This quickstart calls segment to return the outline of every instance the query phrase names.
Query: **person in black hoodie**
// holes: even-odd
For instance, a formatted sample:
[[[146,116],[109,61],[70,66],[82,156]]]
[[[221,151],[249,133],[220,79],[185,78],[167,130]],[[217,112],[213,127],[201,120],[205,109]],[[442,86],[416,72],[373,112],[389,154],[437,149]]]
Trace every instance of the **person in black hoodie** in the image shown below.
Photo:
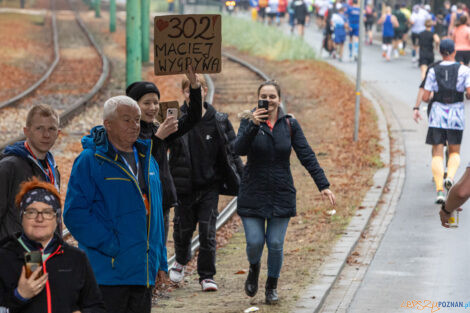
[[[277,283],[281,270],[283,258],[283,243],[290,218],[296,215],[296,193],[290,168],[290,155],[293,148],[302,164],[308,171],[315,182],[323,197],[327,197],[333,206],[335,203],[335,195],[329,190],[330,185],[316,158],[315,154],[308,143],[298,122],[292,116],[285,114],[280,106],[281,89],[278,83],[274,81],[268,81],[261,84],[258,90],[258,100],[269,100],[268,109],[260,108],[244,113],[234,145],[235,153],[239,155],[247,155],[247,162],[243,172],[237,202],[237,212],[241,218],[244,226],[247,245],[246,249],[248,260],[250,264],[249,274],[245,284],[245,293],[252,298],[257,292],[261,258],[265,242],[268,248],[268,275],[265,294],[267,304],[274,304],[278,302]]]
[[[19,190],[19,185],[24,181],[34,176],[44,181],[52,183],[59,191],[60,183],[60,175],[53,156],[49,151],[54,144],[59,134],[59,116],[50,106],[43,104],[33,106],[27,114],[26,123],[24,131],[27,140],[18,142],[6,147],[0,158],[0,240],[18,232],[22,230],[19,214],[14,204],[14,199]],[[60,235],[61,222],[58,228],[58,232]]]
[[[191,260],[191,240],[197,224],[199,223],[199,236],[200,246],[197,264],[199,279],[203,291],[216,291],[218,287],[213,278],[216,273],[215,263],[216,245],[215,236],[219,194],[232,195],[237,194],[243,164],[240,158],[234,155],[232,146],[235,134],[227,114],[217,112],[213,106],[204,101],[201,121],[188,133],[174,141],[170,147],[170,167],[178,195],[179,205],[175,208],[174,227],[174,235],[176,262],[169,271],[170,281],[179,282],[183,279],[185,265]],[[183,79],[182,88],[186,101],[180,110],[184,113],[188,110],[187,102],[190,96],[189,81]],[[207,84],[201,76],[202,96],[203,100],[207,92]]]
[[[160,91],[154,83],[146,81],[135,82],[128,86],[126,90],[126,95],[134,99],[138,104],[141,110],[141,126],[139,139],[152,139],[152,154],[159,166],[163,197],[162,202],[165,230],[165,244],[168,236],[170,208],[177,206],[177,196],[176,191],[169,167],[167,155],[168,146],[174,139],[179,137],[188,132],[201,118],[201,110],[202,105],[200,84],[198,83],[197,76],[190,67],[187,77],[190,82],[190,87],[189,104],[187,112],[178,119],[173,116],[168,116],[162,124],[156,124],[155,119],[158,113],[160,97]]]
[[[103,301],[91,267],[84,252],[63,242],[55,232],[60,220],[61,205],[59,193],[53,185],[34,178],[32,180],[22,183],[15,201],[23,228],[21,232],[3,239],[0,243],[0,305],[8,309],[10,313],[61,313],[65,312],[82,313],[106,313]],[[25,252],[39,252],[42,259],[41,266],[36,265],[36,269],[25,266]]]

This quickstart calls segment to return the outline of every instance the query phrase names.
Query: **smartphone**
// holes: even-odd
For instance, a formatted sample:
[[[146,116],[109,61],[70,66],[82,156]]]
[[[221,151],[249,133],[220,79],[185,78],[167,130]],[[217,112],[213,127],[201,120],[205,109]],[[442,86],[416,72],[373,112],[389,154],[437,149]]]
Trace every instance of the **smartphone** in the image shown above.
[[[168,108],[167,111],[167,117],[174,116],[176,119],[178,114],[178,109],[176,108]]]
[[[260,108],[268,110],[269,102],[268,100],[258,100],[258,108]],[[262,119],[265,120],[267,120],[267,118]]]
[[[168,110],[169,108],[173,108],[176,109],[177,115],[176,113],[176,118],[179,118],[181,113],[179,111],[179,105],[178,101],[163,101],[159,102],[159,110],[157,114],[157,120],[159,123],[163,123],[167,116]]]
[[[42,266],[42,255],[41,251],[33,251],[29,252],[25,252],[24,255],[24,260],[26,271],[26,278],[29,278],[32,274],[38,267]],[[42,269],[38,276],[39,277],[43,275]]]
[[[258,100],[258,108],[263,108],[267,110],[268,110],[269,105],[269,101],[267,100]]]

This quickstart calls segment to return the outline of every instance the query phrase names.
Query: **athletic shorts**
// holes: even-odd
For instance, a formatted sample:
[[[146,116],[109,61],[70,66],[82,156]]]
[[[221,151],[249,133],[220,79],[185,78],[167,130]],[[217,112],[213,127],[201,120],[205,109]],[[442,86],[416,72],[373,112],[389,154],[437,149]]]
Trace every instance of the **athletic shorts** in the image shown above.
[[[287,12],[279,12],[279,17],[284,18],[286,13]]]
[[[260,7],[258,12],[258,16],[262,18],[265,18],[266,14],[266,8],[264,7]]]
[[[428,66],[434,62],[434,55],[430,54],[426,54],[422,55],[420,52],[419,61],[419,66],[423,65],[427,65]]]
[[[393,39],[393,37],[385,36],[383,36],[383,38],[382,43],[385,44],[391,44]]]
[[[354,36],[358,37],[359,35],[359,25],[351,25],[351,30],[349,31],[349,35],[350,37]]]
[[[468,65],[470,61],[470,50],[465,50],[467,51],[457,51],[456,54],[455,58],[457,62],[461,62],[465,65]]]
[[[305,25],[305,18],[303,19],[296,19],[296,24],[299,25]]]
[[[372,22],[367,22],[366,20],[365,25],[365,30],[367,31],[371,31],[374,23]]]
[[[456,145],[461,145],[463,130],[444,129],[440,128],[430,127],[429,126],[426,138],[426,144],[433,145],[443,144]]]
[[[413,33],[411,35],[412,43],[415,47],[416,46],[419,44],[419,34],[417,33]]]
[[[394,39],[397,40],[401,40],[403,36],[403,32],[401,30],[397,29],[395,29],[394,32]]]

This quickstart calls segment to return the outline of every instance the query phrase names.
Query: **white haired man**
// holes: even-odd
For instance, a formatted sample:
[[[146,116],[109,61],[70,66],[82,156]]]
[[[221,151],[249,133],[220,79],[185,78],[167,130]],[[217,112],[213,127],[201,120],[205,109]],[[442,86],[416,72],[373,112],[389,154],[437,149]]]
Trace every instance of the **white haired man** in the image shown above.
[[[150,313],[152,289],[157,273],[167,272],[166,249],[164,239],[164,227],[162,211],[162,193],[157,162],[151,155],[151,141],[139,139],[141,111],[136,101],[126,96],[117,96],[105,101],[103,117],[104,126],[97,126],[92,129],[91,134],[82,138],[83,151],[75,160],[71,174],[64,209],[64,221],[71,233],[88,256],[100,287],[107,310],[111,313],[130,312]]]

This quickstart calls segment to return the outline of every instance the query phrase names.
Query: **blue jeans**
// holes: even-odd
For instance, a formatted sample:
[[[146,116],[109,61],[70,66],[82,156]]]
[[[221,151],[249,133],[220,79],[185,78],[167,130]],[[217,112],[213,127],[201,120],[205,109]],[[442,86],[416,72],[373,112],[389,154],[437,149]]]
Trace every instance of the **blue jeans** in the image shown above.
[[[250,264],[256,264],[260,262],[262,255],[265,242],[266,242],[268,249],[268,277],[278,278],[281,270],[283,259],[283,246],[287,228],[290,218],[279,218],[275,217],[268,219],[253,217],[242,217],[242,221],[244,226],[246,241],[247,244],[246,249],[248,260]]]

